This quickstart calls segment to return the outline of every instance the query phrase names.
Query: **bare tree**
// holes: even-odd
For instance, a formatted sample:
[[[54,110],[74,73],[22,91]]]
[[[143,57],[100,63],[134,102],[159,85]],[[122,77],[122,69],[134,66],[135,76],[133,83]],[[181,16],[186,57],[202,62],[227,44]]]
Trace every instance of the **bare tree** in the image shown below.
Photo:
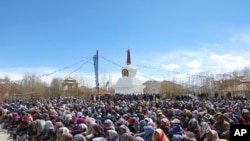
[[[61,95],[62,93],[63,88],[62,85],[63,80],[60,78],[53,78],[50,85],[50,91],[53,97],[57,96],[57,97]]]
[[[31,97],[32,98],[36,97],[37,98],[43,97],[45,93],[44,93],[46,85],[46,84],[41,81],[36,75],[32,74],[25,74],[20,84],[23,90],[23,94],[19,94],[19,96],[21,96],[27,98]]]
[[[0,92],[1,98],[0,96],[1,101],[5,99],[6,98],[11,96],[11,79],[7,76],[6,76],[2,79],[1,77],[0,80]]]

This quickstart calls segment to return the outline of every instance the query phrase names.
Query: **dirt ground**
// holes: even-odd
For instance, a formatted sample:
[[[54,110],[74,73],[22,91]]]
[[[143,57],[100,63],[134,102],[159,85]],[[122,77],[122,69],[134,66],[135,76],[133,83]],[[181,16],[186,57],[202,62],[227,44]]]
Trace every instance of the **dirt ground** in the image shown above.
[[[4,131],[0,131],[0,141],[13,141],[12,137],[9,137],[11,136]]]

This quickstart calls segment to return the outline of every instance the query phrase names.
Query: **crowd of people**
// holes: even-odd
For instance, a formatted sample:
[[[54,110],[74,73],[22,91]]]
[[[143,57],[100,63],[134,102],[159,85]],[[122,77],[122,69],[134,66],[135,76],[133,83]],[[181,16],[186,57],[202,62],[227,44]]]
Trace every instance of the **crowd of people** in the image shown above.
[[[230,140],[230,125],[235,125],[239,124],[246,125],[250,125],[250,117],[249,113],[250,107],[250,100],[237,98],[216,98],[200,97],[196,98],[180,97],[173,99],[164,99],[160,94],[126,95],[117,94],[113,95],[106,95],[96,99],[87,100],[83,99],[65,98],[59,97],[40,100],[7,100],[0,105],[0,116],[1,128],[7,131],[15,139],[19,141],[225,141]]]

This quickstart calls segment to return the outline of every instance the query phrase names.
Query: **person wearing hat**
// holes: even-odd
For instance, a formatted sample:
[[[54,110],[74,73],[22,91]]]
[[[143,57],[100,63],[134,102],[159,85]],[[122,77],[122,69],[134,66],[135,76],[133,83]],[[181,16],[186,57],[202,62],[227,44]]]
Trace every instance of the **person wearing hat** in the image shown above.
[[[224,113],[223,116],[224,116],[226,121],[229,122],[230,125],[234,125],[234,123],[233,118],[232,120],[229,114],[230,113]]]
[[[197,141],[195,137],[195,134],[193,132],[189,131],[187,131],[185,135],[181,136],[183,137],[183,141]]]
[[[212,124],[215,122],[213,117],[209,114],[208,113],[203,116],[201,121],[204,122],[206,122]]]
[[[214,130],[215,130],[215,129],[214,125],[213,125],[215,121],[213,117],[209,114],[206,114],[202,119],[201,121],[204,122],[208,123],[211,129]]]

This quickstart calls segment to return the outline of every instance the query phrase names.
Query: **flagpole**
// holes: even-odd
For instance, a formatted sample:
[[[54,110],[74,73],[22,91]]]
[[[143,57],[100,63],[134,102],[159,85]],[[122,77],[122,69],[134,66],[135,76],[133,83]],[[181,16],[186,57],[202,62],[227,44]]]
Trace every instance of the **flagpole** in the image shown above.
[[[95,75],[95,79],[96,89],[97,95],[99,95],[99,86],[98,73],[98,51],[97,49],[96,53],[93,58],[94,64]]]

